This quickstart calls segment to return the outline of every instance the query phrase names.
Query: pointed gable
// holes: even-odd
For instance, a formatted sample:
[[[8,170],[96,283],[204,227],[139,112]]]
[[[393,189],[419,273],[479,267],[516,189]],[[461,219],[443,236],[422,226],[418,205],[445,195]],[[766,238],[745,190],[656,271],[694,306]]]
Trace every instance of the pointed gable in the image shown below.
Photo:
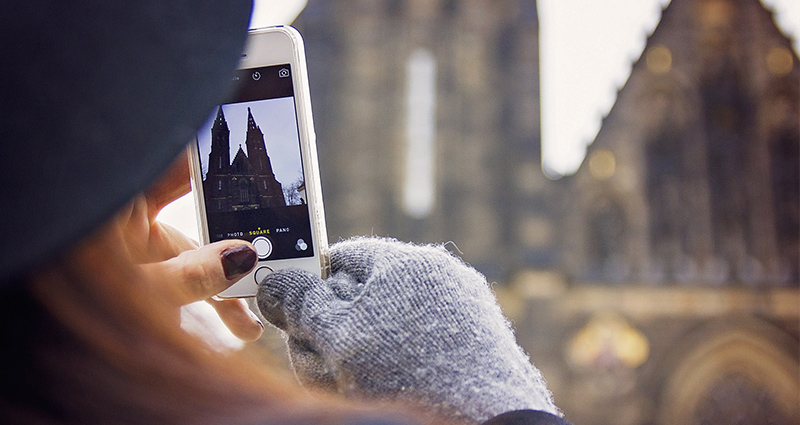
[[[242,145],[240,144],[231,166],[231,174],[235,174],[240,175],[249,174],[248,158],[242,148]]]
[[[574,180],[578,188],[583,233],[574,238],[599,238],[600,242],[584,242],[576,264],[590,264],[580,273],[605,279],[620,278],[658,282],[677,281],[716,283],[729,282],[784,282],[797,280],[797,230],[786,237],[775,229],[800,227],[796,214],[786,213],[783,198],[798,204],[797,157],[800,78],[797,56],[788,38],[779,31],[770,12],[757,0],[673,0],[663,12],[662,18],[607,117]],[[796,177],[775,179],[789,174]]]

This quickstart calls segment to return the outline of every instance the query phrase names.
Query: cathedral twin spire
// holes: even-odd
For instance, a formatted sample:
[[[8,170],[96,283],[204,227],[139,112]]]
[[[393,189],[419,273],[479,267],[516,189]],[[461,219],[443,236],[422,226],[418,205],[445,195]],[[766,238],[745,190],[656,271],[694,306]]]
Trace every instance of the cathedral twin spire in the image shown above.
[[[230,158],[230,130],[223,109],[220,105],[212,128],[212,144],[209,156],[209,163],[213,168],[214,174],[226,173],[229,168],[234,172],[261,175],[273,175],[270,158],[267,153],[263,133],[253,117],[251,108],[248,106],[247,129],[245,144],[246,154],[239,143],[239,149],[231,162]],[[213,171],[210,167],[209,172]]]

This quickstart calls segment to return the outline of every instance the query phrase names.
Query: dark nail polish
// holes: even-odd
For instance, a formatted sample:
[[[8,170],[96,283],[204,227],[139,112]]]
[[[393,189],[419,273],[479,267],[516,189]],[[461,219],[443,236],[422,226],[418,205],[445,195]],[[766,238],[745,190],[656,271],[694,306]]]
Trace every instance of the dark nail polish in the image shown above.
[[[249,310],[248,311],[253,320],[260,326],[262,330],[264,329],[264,325],[262,322],[255,313]]]
[[[240,276],[250,271],[257,262],[257,254],[249,245],[240,245],[230,248],[229,248],[222,252],[222,257],[221,259],[224,272],[227,279],[231,280]]]

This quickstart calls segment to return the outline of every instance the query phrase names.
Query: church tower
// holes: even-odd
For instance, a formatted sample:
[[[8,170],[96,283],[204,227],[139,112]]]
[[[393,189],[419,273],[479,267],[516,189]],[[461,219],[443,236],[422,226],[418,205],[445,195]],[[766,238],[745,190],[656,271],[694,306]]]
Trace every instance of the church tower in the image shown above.
[[[246,141],[248,169],[248,174],[252,175],[250,183],[254,194],[257,193],[260,207],[267,207],[282,206],[286,205],[281,184],[276,180],[267,151],[263,133],[253,117],[251,109],[248,109]]]
[[[204,182],[204,190],[206,198],[206,208],[211,212],[225,211],[229,208],[230,204],[228,197],[228,185],[230,170],[230,131],[221,106],[220,106],[211,129],[211,146],[207,171]]]
[[[566,256],[569,273],[574,278],[594,281],[660,284],[798,286],[800,178],[800,71],[789,39],[778,31],[771,14],[758,0],[674,0],[664,11],[662,18],[603,125],[582,167],[573,178],[574,190],[569,239],[572,247]]]
[[[263,134],[253,117],[251,109],[248,107],[248,115],[246,139],[246,147],[249,159],[250,169],[254,174],[269,175],[273,174],[270,160],[267,154]]]
[[[305,37],[314,106],[329,231],[332,239],[363,234],[373,234],[420,242],[445,243],[494,281],[508,281],[521,270],[554,266],[558,252],[552,218],[555,204],[547,199],[554,189],[541,171],[539,100],[539,33],[537,7],[535,0],[486,1],[418,0],[381,0],[365,2],[311,0],[296,23]]]

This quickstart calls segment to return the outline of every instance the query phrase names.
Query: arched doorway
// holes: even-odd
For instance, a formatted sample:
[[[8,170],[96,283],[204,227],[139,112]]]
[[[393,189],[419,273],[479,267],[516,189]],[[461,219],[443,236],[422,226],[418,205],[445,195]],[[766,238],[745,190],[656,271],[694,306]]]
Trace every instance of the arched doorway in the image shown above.
[[[796,357],[797,353],[791,354],[786,347],[797,347],[797,342],[770,324],[751,319],[727,323],[716,323],[700,329],[690,340],[695,341],[684,356],[678,361],[673,373],[667,377],[661,402],[660,422],[665,425],[717,424],[728,423],[760,425],[766,424],[787,425],[800,423],[800,366]]]

